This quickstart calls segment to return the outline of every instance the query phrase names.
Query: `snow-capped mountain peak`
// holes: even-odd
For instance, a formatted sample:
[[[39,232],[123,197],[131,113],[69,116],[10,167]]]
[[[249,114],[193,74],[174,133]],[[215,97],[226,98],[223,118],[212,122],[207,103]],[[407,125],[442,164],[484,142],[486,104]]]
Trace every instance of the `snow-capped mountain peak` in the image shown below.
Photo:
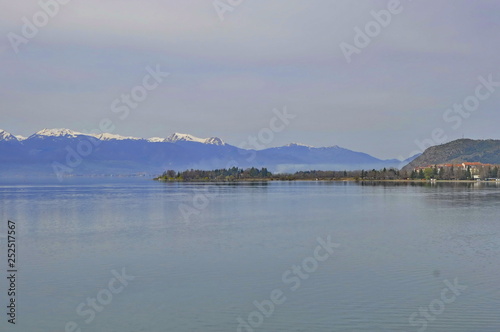
[[[147,141],[149,142],[156,143],[161,142],[165,142],[166,139],[165,138],[155,137],[150,137],[152,138],[148,138]]]
[[[199,138],[189,134],[175,133],[167,137],[164,141],[166,142],[173,143],[181,141],[194,142],[205,144],[221,145],[225,145],[225,142],[220,139],[221,138],[214,137],[203,139],[204,138]]]
[[[49,129],[45,128],[37,132],[33,135],[31,136],[40,136],[55,137],[59,137],[74,138],[78,136],[86,135],[86,134],[63,128],[59,128]]]
[[[62,128],[49,129],[45,128],[45,129],[39,131],[29,137],[58,137],[71,138],[75,138],[79,136],[91,136],[103,141],[116,140],[141,140],[141,138],[132,137],[128,137],[115,134],[107,133],[96,134],[86,133],[79,132],[68,129]]]
[[[223,140],[217,137],[211,137],[206,139],[205,140],[204,144],[209,144],[218,145],[222,146],[226,144]]]
[[[39,131],[27,138],[20,136],[15,136],[5,131],[0,130],[0,140],[16,140],[21,141],[33,138],[37,139],[49,137],[70,138],[76,138],[80,136],[90,136],[102,141],[121,140],[142,140],[153,143],[162,142],[176,143],[180,141],[191,142],[195,142],[205,144],[218,145],[222,146],[227,144],[223,140],[217,137],[203,138],[199,138],[189,134],[175,133],[166,138],[156,137],[152,137],[147,139],[128,136],[122,136],[117,134],[107,133],[84,133],[71,130],[70,129],[60,128],[48,129],[46,128]]]
[[[17,141],[17,138],[15,136],[4,130],[0,129],[0,141]]]
[[[27,139],[27,137],[20,135],[14,135],[17,139],[18,141],[22,141],[26,139]]]
[[[96,137],[100,140],[104,141],[115,140],[142,140],[142,138],[132,137],[128,137],[115,134],[105,133],[102,134],[94,136]]]
[[[176,133],[173,134],[166,138],[166,142],[174,143],[180,141],[189,141],[193,142],[204,143],[205,140],[188,134]]]

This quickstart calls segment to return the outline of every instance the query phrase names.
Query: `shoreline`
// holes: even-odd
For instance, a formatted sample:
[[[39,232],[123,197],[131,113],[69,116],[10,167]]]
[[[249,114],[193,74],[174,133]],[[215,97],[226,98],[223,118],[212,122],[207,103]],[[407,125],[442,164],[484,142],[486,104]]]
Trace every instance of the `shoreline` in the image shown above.
[[[427,180],[421,179],[417,180],[413,179],[395,179],[391,180],[385,179],[356,179],[352,178],[338,179],[272,179],[240,179],[228,181],[214,180],[197,180],[193,181],[179,180],[170,180],[155,178],[152,180],[167,183],[237,183],[260,182],[330,182],[373,182],[404,183],[419,183],[423,184],[428,183],[432,184],[433,183],[491,183],[500,184],[500,181],[467,180]]]

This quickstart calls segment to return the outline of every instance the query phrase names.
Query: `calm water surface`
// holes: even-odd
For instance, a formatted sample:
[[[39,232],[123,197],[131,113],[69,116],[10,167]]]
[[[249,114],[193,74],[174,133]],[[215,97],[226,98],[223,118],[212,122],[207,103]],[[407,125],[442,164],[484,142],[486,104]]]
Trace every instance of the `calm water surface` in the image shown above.
[[[7,181],[0,182],[0,274],[6,275],[6,226],[8,218],[17,222],[18,268],[18,307],[16,327],[9,325],[2,308],[0,331],[47,332],[64,331],[69,321],[83,331],[109,331],[126,332],[151,331],[382,331],[500,331],[500,188],[494,184],[444,184],[432,185],[295,182],[243,184],[165,184],[143,179],[71,179],[62,183]],[[306,261],[311,264],[319,237],[325,240],[329,237],[340,246],[325,260],[309,266],[310,273],[301,272],[300,283],[283,281],[283,274]],[[281,303],[268,315],[261,315],[253,302],[268,303],[272,290],[282,291]],[[114,277],[113,270],[133,277],[120,292],[110,293],[108,284]],[[3,276],[0,285],[0,306],[5,309],[7,281]],[[443,291],[450,283],[459,283],[459,289]],[[86,301],[101,296],[94,309]]]

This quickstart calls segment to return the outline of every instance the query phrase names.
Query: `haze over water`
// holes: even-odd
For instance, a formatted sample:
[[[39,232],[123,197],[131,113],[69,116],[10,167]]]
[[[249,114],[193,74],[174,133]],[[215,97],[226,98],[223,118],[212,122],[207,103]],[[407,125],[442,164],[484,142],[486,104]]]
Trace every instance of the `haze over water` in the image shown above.
[[[0,319],[0,331],[64,331],[66,323],[73,321],[84,331],[177,331],[238,331],[238,317],[248,322],[249,314],[257,310],[253,302],[269,300],[272,290],[280,289],[286,298],[254,331],[417,331],[425,326],[427,331],[498,331],[500,327],[498,277],[500,266],[499,206],[500,187],[494,184],[362,184],[343,182],[283,182],[227,184],[166,184],[144,179],[109,179],[69,179],[60,184],[43,181],[35,184],[12,181],[0,183],[0,212],[4,234],[7,220],[16,220],[18,233],[18,323],[14,328]],[[313,255],[319,239],[329,237],[340,246],[301,282],[295,291],[283,279],[283,274]],[[114,271],[121,271],[134,278],[88,323],[75,309],[107,287]],[[455,280],[465,288],[441,309],[438,305],[448,281],[454,284]],[[199,209],[187,222],[179,209],[180,205]],[[0,264],[6,266],[5,255],[1,255]],[[3,279],[0,288],[3,293],[7,282]],[[415,313],[414,324],[409,324],[409,317]],[[419,312],[427,307],[428,318]],[[449,290],[447,299],[455,295]]]

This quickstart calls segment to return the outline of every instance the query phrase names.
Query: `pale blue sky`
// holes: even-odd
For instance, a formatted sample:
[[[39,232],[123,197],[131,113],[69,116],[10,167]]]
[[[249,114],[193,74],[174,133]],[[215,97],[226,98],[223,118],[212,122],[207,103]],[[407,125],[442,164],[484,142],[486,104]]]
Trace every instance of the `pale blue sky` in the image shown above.
[[[356,26],[361,28],[374,19],[369,12],[385,9],[389,1],[317,0],[246,0],[225,14],[225,21],[220,20],[210,0],[154,0],[150,1],[102,0],[70,1],[25,45],[20,45],[18,55],[14,52],[7,37],[9,31],[21,35],[24,17],[31,19],[40,9],[38,1],[24,0],[20,3],[9,1],[0,4],[0,31],[3,37],[0,46],[0,127],[15,134],[28,135],[43,128],[63,127],[81,131],[95,129],[102,118],[111,118],[116,125],[115,133],[128,136],[165,137],[174,132],[188,133],[201,137],[218,136],[234,146],[269,125],[273,108],[286,108],[297,117],[285,131],[276,134],[271,147],[297,142],[318,146],[338,145],[382,158],[405,157],[417,148],[415,141],[430,138],[434,128],[442,128],[449,140],[460,137],[483,138],[500,138],[500,88],[480,104],[479,108],[456,129],[443,120],[444,110],[474,93],[480,75],[500,81],[499,53],[500,49],[500,1],[401,1],[401,9],[360,54],[353,55],[351,64],[347,62],[339,46],[343,42],[353,44]],[[111,110],[112,101],[142,82],[147,66],[154,67],[158,64],[171,75],[122,121]]]

